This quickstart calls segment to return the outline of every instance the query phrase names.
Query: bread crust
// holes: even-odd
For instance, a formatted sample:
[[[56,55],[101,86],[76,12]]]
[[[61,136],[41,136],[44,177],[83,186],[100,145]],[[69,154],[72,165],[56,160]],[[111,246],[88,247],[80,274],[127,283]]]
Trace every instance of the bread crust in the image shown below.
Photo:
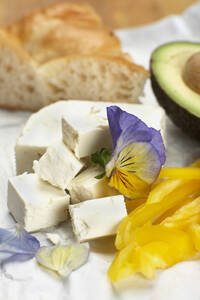
[[[8,29],[12,34],[16,35],[21,42],[24,48],[35,58],[39,63],[43,63],[58,57],[76,54],[107,53],[111,55],[114,53],[121,53],[121,47],[119,39],[109,30],[102,25],[100,17],[96,13],[89,5],[83,4],[61,3],[49,7],[40,11],[32,13],[31,15],[27,16],[13,24]]]
[[[19,39],[17,37],[10,33],[2,27],[0,27],[0,45],[1,47],[5,46],[10,48],[19,55],[20,58],[36,65],[37,65],[36,61],[28,54],[22,46]]]

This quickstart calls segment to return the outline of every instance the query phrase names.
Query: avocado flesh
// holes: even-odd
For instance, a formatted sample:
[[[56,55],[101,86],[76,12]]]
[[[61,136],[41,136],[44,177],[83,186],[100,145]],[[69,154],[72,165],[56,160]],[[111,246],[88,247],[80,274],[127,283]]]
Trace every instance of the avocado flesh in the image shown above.
[[[187,86],[182,77],[183,70],[188,59],[194,54],[200,51],[200,43],[180,42],[171,43],[165,44],[157,48],[153,53],[151,59],[151,82],[154,93],[160,105],[164,107],[169,116],[176,125],[180,127],[191,136],[200,139],[200,95]]]

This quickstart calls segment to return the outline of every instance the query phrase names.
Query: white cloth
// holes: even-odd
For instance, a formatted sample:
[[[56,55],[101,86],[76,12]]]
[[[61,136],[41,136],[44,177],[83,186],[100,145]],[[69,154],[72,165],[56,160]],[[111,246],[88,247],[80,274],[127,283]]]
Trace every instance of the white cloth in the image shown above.
[[[0,273],[0,300],[93,300],[166,300],[186,300],[190,299],[195,300],[200,300],[200,261],[189,261],[178,264],[167,270],[157,272],[156,280],[150,281],[139,275],[134,276],[117,284],[111,284],[107,277],[106,272],[112,260],[114,251],[113,244],[113,239],[109,238],[103,241],[101,240],[91,242],[90,246],[91,250],[88,263],[78,270],[73,272],[70,277],[63,281],[52,277],[37,266],[35,259],[24,263],[9,264],[6,268],[7,273],[14,277],[14,280],[9,279]],[[136,62],[148,67],[150,55],[153,49],[164,42],[179,40],[200,41],[200,2],[194,6],[190,8],[181,16],[174,16],[166,18],[149,26],[140,27],[135,29],[118,30],[117,34],[121,39],[124,50],[131,53]],[[8,177],[13,176],[15,172],[14,157],[14,148],[15,142],[25,122],[30,114],[22,112],[12,112],[4,110],[0,110],[0,139],[1,143],[0,150],[0,227],[10,227],[14,222],[8,212],[6,203],[7,185]],[[197,142],[187,137],[168,120],[167,125],[167,140],[168,144],[167,148],[168,164],[175,165],[185,165],[200,156],[200,143]],[[68,241],[71,239],[71,230],[69,225],[64,225],[54,230],[61,233],[61,238]],[[146,94],[142,101],[145,103],[151,103],[157,105],[148,83],[146,89]],[[37,234],[41,241],[42,246],[46,243],[44,234]]]

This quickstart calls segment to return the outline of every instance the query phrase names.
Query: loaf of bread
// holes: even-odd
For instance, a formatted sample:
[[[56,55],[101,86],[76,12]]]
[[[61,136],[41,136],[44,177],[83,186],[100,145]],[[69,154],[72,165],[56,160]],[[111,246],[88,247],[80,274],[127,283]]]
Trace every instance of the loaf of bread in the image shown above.
[[[148,76],[148,72],[144,68],[133,63],[130,56],[123,53],[121,47],[119,39],[109,30],[103,26],[100,18],[92,8],[85,4],[60,3],[27,16],[6,28],[0,29],[0,106],[12,109],[19,109],[35,111],[44,106],[61,99],[98,100],[117,102],[138,102],[138,98],[142,93],[145,82]]]

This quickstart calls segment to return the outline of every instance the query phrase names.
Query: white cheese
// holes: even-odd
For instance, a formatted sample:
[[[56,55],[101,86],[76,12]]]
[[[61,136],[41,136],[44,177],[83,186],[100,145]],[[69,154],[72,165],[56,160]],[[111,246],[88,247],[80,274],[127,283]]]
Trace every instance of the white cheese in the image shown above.
[[[31,232],[40,230],[40,229],[59,224],[59,223],[67,219],[67,211],[69,203],[69,196],[63,191],[54,187],[47,183],[39,179],[36,174],[23,174],[9,179],[8,186],[8,208],[11,213],[17,222],[23,225],[26,230]]]
[[[75,101],[73,102],[69,101],[68,103],[71,107],[64,115],[62,121],[62,125],[63,141],[75,154],[79,158],[85,157],[90,155],[103,147],[111,149],[111,139],[107,117],[106,108],[114,103],[104,102]],[[136,104],[125,104],[117,103],[117,106],[126,111],[137,116],[149,126],[154,128],[158,130],[162,129],[164,120],[164,111],[162,108],[153,106]]]
[[[64,189],[68,188],[70,182],[78,173],[84,166],[85,162],[78,159],[75,156],[64,143],[60,141],[48,147],[46,152],[40,159],[39,161],[34,161],[33,168],[36,174],[42,179],[59,188]]]
[[[33,161],[39,159],[45,152],[48,146],[62,139],[61,120],[62,116],[64,116],[63,123],[63,142],[73,151],[74,151],[77,157],[89,156],[89,155],[102,147],[111,147],[111,142],[106,113],[106,107],[114,104],[113,103],[105,102],[81,101],[60,101],[45,107],[30,116],[18,140],[15,149],[17,174],[20,174],[24,172],[32,172]],[[156,129],[162,129],[164,124],[164,111],[162,108],[148,105],[116,103],[118,106],[127,111],[139,117],[150,126]]]
[[[63,141],[75,154],[79,158],[86,157],[100,149],[104,147],[111,149],[111,138],[110,133],[108,129],[108,124],[106,115],[102,116],[101,114],[98,114],[99,110],[95,110],[95,106],[90,110],[88,106],[80,106],[79,111],[77,106],[77,114],[67,114],[63,117],[62,122]]]
[[[17,141],[15,148],[16,161],[16,165],[17,175],[26,172],[33,172],[32,167],[34,160],[38,160],[45,152],[48,146],[49,146],[55,142],[61,140],[62,136],[61,125],[61,118],[65,111],[69,107],[66,101],[62,101],[52,104],[43,108],[37,112],[31,115],[26,123],[20,136]]]
[[[105,177],[101,179],[96,179],[95,177],[100,174],[102,173],[102,169],[92,166],[85,170],[72,180],[70,184],[68,189],[70,194],[71,199],[71,203],[76,203],[92,199],[115,195],[119,194],[115,189],[110,187],[108,184],[108,178]]]
[[[117,195],[119,196],[114,196],[96,199],[79,203],[80,204],[69,205],[69,211],[71,216],[72,222],[73,230],[79,242],[82,242],[102,237],[113,235],[117,233],[117,227],[124,217],[126,217],[127,213],[124,201],[124,197],[121,195]]]

